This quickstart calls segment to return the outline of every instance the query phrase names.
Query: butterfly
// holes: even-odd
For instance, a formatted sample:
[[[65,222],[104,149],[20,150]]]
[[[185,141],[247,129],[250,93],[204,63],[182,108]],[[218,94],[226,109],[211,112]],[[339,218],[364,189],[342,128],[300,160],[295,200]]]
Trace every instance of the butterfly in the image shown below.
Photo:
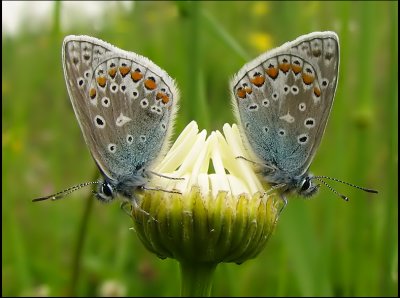
[[[36,199],[34,201],[61,198],[73,191],[89,184],[98,184],[95,194],[100,201],[109,202],[119,195],[130,200],[135,201],[134,191],[145,186],[150,175],[154,174],[151,170],[154,165],[164,154],[168,146],[177,109],[179,94],[175,81],[163,70],[147,58],[132,52],[122,50],[108,43],[93,37],[69,35],[65,37],[62,47],[62,61],[65,80],[72,106],[89,150],[103,177],[102,181],[84,183],[50,196]]]
[[[241,133],[246,144],[259,160],[254,162],[262,167],[261,174],[264,180],[270,183],[273,189],[279,187],[286,206],[286,194],[296,193],[304,197],[309,197],[315,194],[320,186],[313,181],[318,180],[347,201],[347,197],[339,193],[322,180],[326,178],[350,185],[368,192],[377,193],[377,191],[360,187],[337,179],[324,176],[314,176],[308,172],[320,143],[325,130],[333,102],[337,85],[339,69],[339,39],[336,33],[329,31],[325,32],[315,32],[301,36],[294,40],[261,55],[243,66],[231,81],[232,102]]]

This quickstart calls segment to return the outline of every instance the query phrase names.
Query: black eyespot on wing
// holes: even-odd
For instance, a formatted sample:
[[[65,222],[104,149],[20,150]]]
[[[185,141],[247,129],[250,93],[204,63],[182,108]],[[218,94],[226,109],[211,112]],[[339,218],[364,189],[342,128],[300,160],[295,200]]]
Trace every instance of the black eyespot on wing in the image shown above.
[[[104,123],[102,119],[97,117],[96,119],[96,123],[101,126],[105,125],[104,124]]]
[[[308,137],[304,136],[300,138],[299,137],[299,141],[304,143],[307,139],[307,138]]]

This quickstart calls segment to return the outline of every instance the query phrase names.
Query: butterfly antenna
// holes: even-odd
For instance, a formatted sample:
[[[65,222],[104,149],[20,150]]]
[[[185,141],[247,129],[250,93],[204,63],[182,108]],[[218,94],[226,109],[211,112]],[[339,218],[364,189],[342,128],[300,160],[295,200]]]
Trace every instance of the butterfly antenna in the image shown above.
[[[336,178],[329,177],[325,176],[313,176],[316,178],[320,178],[327,179],[345,184],[352,187],[362,190],[366,192],[373,193],[378,193],[378,191],[376,190],[366,188],[355,185],[338,179]]]
[[[37,198],[32,200],[32,202],[35,202],[47,200],[51,199],[52,200],[56,200],[61,199],[73,192],[79,189],[89,185],[97,184],[102,183],[97,181],[93,181],[91,182],[87,182],[76,185],[64,190],[54,194],[48,196]]]
[[[378,193],[378,191],[371,189],[366,188],[355,185],[335,178],[324,176],[315,176],[310,179],[316,179],[321,182],[328,187],[331,191],[335,193],[348,202],[349,198],[341,194],[329,185],[324,181],[321,179],[328,179],[333,181],[342,183],[355,188],[362,190],[366,192],[373,193]]]
[[[342,194],[337,191],[332,187],[324,181],[318,178],[322,178],[320,177],[312,177],[312,179],[315,179],[319,181],[329,188],[330,190],[339,196],[346,201],[349,201],[348,197],[346,197],[346,196]]]

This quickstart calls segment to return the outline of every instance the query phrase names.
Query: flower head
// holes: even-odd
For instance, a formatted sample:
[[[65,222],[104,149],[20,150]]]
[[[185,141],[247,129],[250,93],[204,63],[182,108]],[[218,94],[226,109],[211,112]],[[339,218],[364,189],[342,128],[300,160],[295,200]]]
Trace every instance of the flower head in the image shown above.
[[[131,213],[138,236],[147,248],[162,258],[170,257],[185,262],[210,263],[229,262],[241,263],[248,259],[253,258],[263,249],[274,228],[278,218],[280,198],[273,195],[266,195],[263,184],[254,172],[250,161],[237,157],[245,157],[247,153],[244,149],[237,126],[225,124],[223,128],[224,135],[218,131],[212,132],[207,139],[205,130],[199,132],[196,122],[191,122],[184,130],[163,160],[152,171],[157,173],[145,187],[149,189],[138,194],[139,200],[137,205],[133,207]]]

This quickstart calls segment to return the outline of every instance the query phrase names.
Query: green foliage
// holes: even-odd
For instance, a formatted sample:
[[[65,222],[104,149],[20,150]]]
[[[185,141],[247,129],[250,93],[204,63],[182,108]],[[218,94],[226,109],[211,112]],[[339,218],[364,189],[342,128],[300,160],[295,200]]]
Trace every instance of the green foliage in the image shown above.
[[[67,32],[60,24],[64,4],[55,5],[51,17],[52,25],[36,30],[27,26],[15,36],[2,35],[2,155],[3,159],[2,222],[2,295],[56,295],[100,296],[100,288],[106,281],[113,280],[126,289],[125,295],[144,296],[179,295],[179,269],[176,261],[158,259],[145,250],[131,227],[130,218],[121,211],[117,202],[105,207],[97,201],[91,207],[85,232],[76,286],[71,282],[79,234],[89,189],[81,190],[63,201],[31,203],[32,199],[90,179],[97,171],[82,136],[66,91],[61,62],[61,42],[66,34],[83,34],[95,36],[122,48],[147,56],[177,80],[181,96],[175,136],[192,120],[197,120],[201,129],[220,130],[225,122],[234,122],[228,87],[229,78],[248,60],[271,48],[311,31],[335,30],[339,35],[341,47],[341,63],[337,94],[325,135],[311,169],[315,174],[326,175],[380,190],[378,195],[372,195],[341,185],[333,186],[349,197],[351,202],[344,202],[324,186],[313,200],[291,198],[266,248],[257,258],[240,265],[224,264],[217,267],[212,293],[216,295],[299,296],[398,296],[398,290],[398,135],[398,2],[224,2],[135,2],[132,10],[107,11],[97,17],[105,21],[100,30],[82,21],[85,15],[63,15],[77,20],[75,27]]]

